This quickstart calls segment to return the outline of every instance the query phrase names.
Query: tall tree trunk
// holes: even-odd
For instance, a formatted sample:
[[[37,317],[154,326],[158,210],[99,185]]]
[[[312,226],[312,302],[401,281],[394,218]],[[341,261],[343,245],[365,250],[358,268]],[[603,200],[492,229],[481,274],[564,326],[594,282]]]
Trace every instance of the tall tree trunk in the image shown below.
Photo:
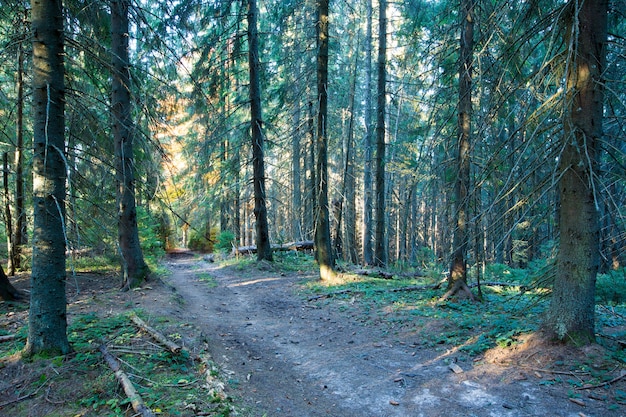
[[[344,256],[347,261],[354,264],[358,263],[358,256],[356,218],[356,203],[355,199],[356,189],[356,185],[354,161],[354,133],[356,102],[356,90],[360,48],[357,47],[350,89],[350,112],[344,164],[344,190],[343,194],[346,200],[345,211],[345,228],[346,234]]]
[[[264,142],[262,126],[261,96],[259,74],[260,69],[258,51],[257,22],[257,11],[256,0],[248,0],[248,9],[247,13],[248,31],[250,88],[251,130],[252,138],[253,158],[252,162],[253,166],[254,199],[255,203],[254,212],[256,220],[256,234],[257,260],[272,260],[272,253],[270,244],[267,213],[264,160]]]
[[[28,356],[40,352],[67,354],[71,349],[67,338],[67,319],[65,282],[66,274],[65,241],[64,237],[66,169],[64,163],[65,156],[64,117],[65,92],[64,79],[64,19],[62,2],[58,0],[31,0],[31,9],[33,48],[33,202],[34,226],[28,339],[23,353]]]
[[[115,146],[115,157],[118,221],[118,235],[119,249],[121,253],[123,278],[122,288],[126,290],[138,286],[148,278],[149,268],[145,262],[140,244],[138,231],[135,189],[135,180],[133,146],[134,135],[131,111],[129,58],[129,0],[112,0],[111,5],[112,78],[112,98],[111,102],[112,128]]]
[[[565,103],[567,107],[563,122],[563,148],[559,161],[559,197],[560,201],[559,220],[560,239],[555,282],[545,325],[549,332],[560,341],[584,344],[594,342],[595,308],[595,285],[599,262],[599,211],[594,183],[597,174],[599,147],[602,134],[604,89],[603,77],[606,66],[606,55],[608,0],[588,0],[583,2],[570,1],[567,6],[566,21],[572,23],[566,32],[566,44],[570,46],[567,64]]]
[[[303,240],[304,236],[302,232],[302,206],[301,183],[301,131],[300,127],[301,117],[300,102],[298,93],[295,87],[296,83],[294,83],[293,97],[295,101],[295,108],[293,116],[292,151],[292,188],[293,186],[292,196],[291,231],[293,240]],[[295,79],[299,79],[299,68],[296,73]]]
[[[27,243],[26,220],[26,214],[24,204],[25,199],[24,184],[24,119],[23,115],[24,105],[24,83],[23,79],[24,71],[24,53],[21,41],[18,46],[17,98],[16,142],[15,157],[15,227],[13,230],[12,246],[12,266],[13,270],[19,270],[21,267],[21,254],[22,246]],[[24,12],[26,20],[27,10]]]
[[[363,191],[363,235],[362,240],[363,262],[366,265],[373,265],[374,259],[372,241],[373,234],[372,221],[373,206],[372,199],[372,189],[373,185],[372,176],[372,91],[372,56],[373,42],[372,38],[373,11],[372,0],[367,0],[367,18],[366,37],[365,42],[366,60],[365,64],[366,76],[364,120],[365,125],[364,150]]]
[[[307,239],[315,240],[315,234],[317,210],[317,189],[316,166],[316,148],[315,125],[313,106],[313,102],[309,102],[308,109],[308,126],[309,148],[309,154],[307,160],[309,175],[309,188],[310,196],[309,203],[307,206]]]
[[[377,112],[376,135],[376,155],[375,159],[376,169],[376,210],[375,245],[374,264],[378,266],[386,266],[387,262],[387,249],[385,231],[385,218],[386,214],[385,209],[385,202],[386,198],[385,189],[385,136],[386,132],[385,123],[386,97],[386,10],[387,4],[386,0],[379,0],[379,39],[377,69],[378,74],[377,91]]]
[[[334,278],[334,260],[331,245],[328,194],[328,158],[327,117],[328,83],[329,19],[329,0],[318,0],[317,45],[318,49],[317,64],[317,84],[318,104],[317,135],[317,162],[316,166],[317,186],[317,207],[315,237],[316,256],[320,269],[320,279],[327,280]]]
[[[474,298],[467,285],[467,268],[466,257],[469,235],[469,198],[470,176],[470,145],[472,104],[471,100],[472,78],[473,44],[474,18],[474,0],[461,0],[461,19],[459,86],[457,153],[456,167],[457,171],[454,193],[454,200],[455,208],[454,213],[453,250],[448,283],[448,292],[443,296],[445,298],[456,295],[459,291],[465,292],[470,298]]]
[[[8,259],[8,265],[7,269],[8,275],[15,275],[15,268],[13,263],[14,255],[13,251],[15,247],[13,241],[13,219],[11,211],[11,203],[9,187],[9,169],[10,171],[8,153],[4,151],[3,156],[3,187],[5,207],[4,212],[7,239]]]

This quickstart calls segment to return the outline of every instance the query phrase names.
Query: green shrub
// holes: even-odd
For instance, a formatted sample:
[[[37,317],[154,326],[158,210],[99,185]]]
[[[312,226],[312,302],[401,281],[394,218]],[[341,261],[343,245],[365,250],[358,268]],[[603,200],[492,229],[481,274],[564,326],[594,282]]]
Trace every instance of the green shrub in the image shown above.
[[[216,248],[222,252],[227,253],[231,251],[233,244],[235,240],[235,235],[232,231],[226,230],[219,233],[217,237],[217,241]]]
[[[166,223],[165,216],[161,215],[155,215],[155,213],[150,212],[144,207],[137,207],[137,215],[140,243],[144,256],[148,262],[154,264],[165,255],[165,251],[167,236],[167,231],[169,227]]]
[[[600,304],[607,304],[616,305],[626,302],[626,270],[622,269],[623,270],[611,271],[605,274],[598,274],[596,286],[596,301]]]
[[[189,237],[187,245],[189,249],[200,252],[207,253],[213,253],[216,240],[217,232],[216,228],[211,228],[209,232],[205,231],[193,230],[189,233]]]

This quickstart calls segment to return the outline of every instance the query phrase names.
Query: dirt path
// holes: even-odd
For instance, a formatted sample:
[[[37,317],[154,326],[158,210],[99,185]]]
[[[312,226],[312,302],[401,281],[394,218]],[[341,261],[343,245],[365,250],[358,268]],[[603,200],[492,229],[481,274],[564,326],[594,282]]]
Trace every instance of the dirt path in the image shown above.
[[[543,384],[538,371],[514,369],[472,361],[457,352],[423,347],[420,334],[394,330],[389,325],[368,319],[355,303],[336,301],[309,302],[298,293],[301,284],[312,276],[273,273],[269,265],[266,271],[255,268],[249,271],[222,270],[215,264],[188,257],[171,258],[168,265],[172,272],[166,281],[177,293],[181,302],[170,305],[170,313],[181,320],[195,324],[206,336],[212,356],[228,376],[231,395],[242,398],[250,409],[250,416],[293,417],[340,416],[344,417],[421,416],[620,416],[623,410],[607,401],[584,397],[584,407],[568,400],[568,388],[562,384]],[[454,373],[449,366],[456,361],[463,373]],[[152,305],[153,310],[163,315],[165,307]]]

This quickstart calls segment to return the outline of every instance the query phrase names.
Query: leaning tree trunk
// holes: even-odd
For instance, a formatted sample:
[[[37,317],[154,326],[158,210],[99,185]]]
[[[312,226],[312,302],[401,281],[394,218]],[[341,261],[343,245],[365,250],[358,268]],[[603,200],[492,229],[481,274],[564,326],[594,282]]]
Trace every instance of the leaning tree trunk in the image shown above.
[[[272,260],[272,254],[269,237],[266,199],[264,157],[264,141],[262,127],[261,94],[260,90],[257,27],[257,11],[256,0],[248,0],[248,11],[247,15],[248,25],[250,91],[251,124],[253,155],[253,174],[256,227],[257,260]]]
[[[149,268],[145,262],[139,240],[135,194],[135,180],[133,146],[133,123],[131,113],[129,57],[129,33],[128,0],[112,0],[111,5],[112,77],[112,100],[111,104],[112,126],[115,145],[115,160],[117,195],[118,225],[118,240],[122,259],[123,279],[122,288],[126,290],[138,286],[148,278]]]
[[[470,175],[470,150],[471,116],[472,105],[471,98],[474,15],[474,0],[461,0],[461,14],[462,18],[460,42],[459,94],[458,113],[457,172],[454,194],[455,209],[454,214],[453,249],[448,284],[448,290],[444,298],[454,296],[461,290],[471,298],[474,298],[467,285],[467,272],[466,255],[468,243],[469,225],[469,197]]]
[[[317,184],[316,188],[317,194],[317,206],[315,236],[316,257],[320,268],[320,279],[329,280],[335,277],[334,266],[334,259],[331,246],[328,194],[328,146],[327,129],[328,71],[329,35],[329,0],[318,0],[318,17],[317,40],[318,51],[317,62],[317,84],[318,104],[317,135],[317,157],[316,172]]]
[[[602,135],[604,90],[603,73],[606,67],[606,55],[608,0],[588,0],[581,3],[572,0],[568,5],[567,21],[573,26],[566,31],[570,46],[566,78],[566,111],[563,122],[563,149],[559,162],[559,225],[560,239],[555,283],[545,325],[548,331],[559,340],[576,344],[586,344],[594,341],[595,309],[595,285],[599,262],[599,218],[597,196],[594,185],[597,172],[599,148]]]
[[[386,131],[385,124],[386,94],[386,8],[387,4],[386,0],[379,0],[379,42],[377,67],[378,71],[377,112],[376,137],[376,155],[375,159],[376,169],[376,198],[375,213],[376,217],[375,228],[375,241],[374,264],[378,266],[385,266],[387,263],[387,252],[385,230],[385,218],[386,214],[385,209],[385,201],[386,197],[385,186],[385,135]]]
[[[64,22],[62,1],[58,0],[32,0],[31,7],[33,46],[33,153],[33,204],[34,226],[28,339],[23,353],[28,356],[41,352],[66,354],[71,350],[67,337],[67,319],[65,286],[66,274],[65,241],[64,237],[66,169],[65,165],[64,108],[65,99],[64,72]]]

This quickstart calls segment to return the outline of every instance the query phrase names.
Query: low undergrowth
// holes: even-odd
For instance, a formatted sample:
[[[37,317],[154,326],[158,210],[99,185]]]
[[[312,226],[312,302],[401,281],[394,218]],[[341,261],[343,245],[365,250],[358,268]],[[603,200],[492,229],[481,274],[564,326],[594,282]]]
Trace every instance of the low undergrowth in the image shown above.
[[[234,406],[223,392],[223,386],[217,377],[217,369],[202,351],[192,353],[194,358],[205,357],[203,361],[194,360],[186,349],[174,354],[156,342],[145,332],[133,324],[128,313],[102,317],[94,313],[85,313],[74,318],[68,328],[68,336],[74,352],[64,357],[51,357],[37,356],[26,361],[19,359],[19,351],[24,345],[27,334],[26,325],[19,326],[12,341],[0,344],[0,355],[3,359],[0,372],[0,414],[16,416],[120,416],[134,415],[131,405],[113,372],[105,363],[99,350],[99,345],[104,344],[112,355],[116,357],[146,405],[157,415],[174,416],[189,416],[202,415],[218,417],[233,415]],[[150,325],[161,331],[176,344],[190,337],[184,333],[194,333],[193,327],[169,322],[165,319],[152,318]],[[40,401],[29,401],[39,396]],[[11,306],[1,305],[3,310]],[[11,312],[2,311],[7,315]]]
[[[473,302],[466,299],[454,299],[441,301],[445,286],[438,288],[436,284],[440,281],[441,273],[437,271],[420,271],[421,275],[407,278],[407,274],[378,273],[374,271],[361,271],[343,274],[341,283],[330,283],[314,282],[306,285],[306,295],[311,302],[330,302],[334,300],[360,312],[364,320],[376,320],[387,324],[391,331],[419,334],[419,344],[446,350],[457,349],[471,357],[476,357],[495,347],[503,348],[514,347],[527,335],[540,329],[543,313],[549,301],[549,291],[544,280],[538,279],[537,271],[514,269],[501,265],[491,265],[483,279],[481,302]],[[626,363],[622,340],[626,340],[626,304],[615,302],[621,295],[623,284],[615,285],[616,275],[599,275],[596,317],[599,343],[610,348],[613,358]],[[624,280],[622,271],[619,276]],[[477,293],[475,285],[473,291]]]

